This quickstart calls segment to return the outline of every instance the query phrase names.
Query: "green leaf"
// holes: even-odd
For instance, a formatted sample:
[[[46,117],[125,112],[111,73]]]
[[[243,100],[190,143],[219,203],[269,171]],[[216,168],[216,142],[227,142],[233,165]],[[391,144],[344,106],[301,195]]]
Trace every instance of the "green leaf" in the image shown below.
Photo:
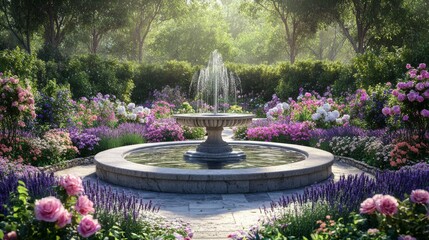
[[[4,234],[2,230],[0,228],[0,239],[3,239],[4,238]]]

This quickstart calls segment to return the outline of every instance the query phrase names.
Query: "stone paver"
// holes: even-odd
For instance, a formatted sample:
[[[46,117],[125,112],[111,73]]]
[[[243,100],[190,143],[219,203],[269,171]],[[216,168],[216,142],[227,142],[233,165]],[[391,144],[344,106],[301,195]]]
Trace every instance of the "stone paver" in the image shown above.
[[[145,199],[150,200],[160,206],[160,214],[169,218],[179,218],[190,223],[194,233],[194,239],[202,239],[206,240],[215,239],[227,239],[227,235],[236,230],[246,229],[257,222],[261,215],[260,208],[262,205],[269,206],[270,201],[277,201],[281,196],[303,191],[303,188],[276,192],[260,193],[238,194],[186,194],[164,193],[153,192],[124,188],[100,181],[100,183],[110,185],[115,190],[125,191],[129,194],[137,195]],[[86,166],[78,166],[56,172],[58,176],[70,174],[82,177],[85,181],[97,181],[94,164]],[[338,180],[341,175],[359,174],[363,171],[344,163],[340,162],[336,162],[332,167],[332,171],[334,175],[334,180]],[[229,140],[231,133],[227,131],[223,134],[225,139]]]

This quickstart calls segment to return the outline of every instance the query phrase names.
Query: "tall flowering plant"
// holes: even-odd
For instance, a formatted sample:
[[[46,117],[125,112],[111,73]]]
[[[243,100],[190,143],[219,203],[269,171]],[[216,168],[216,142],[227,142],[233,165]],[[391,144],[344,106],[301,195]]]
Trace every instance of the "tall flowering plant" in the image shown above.
[[[425,63],[421,63],[416,69],[409,64],[405,67],[408,69],[405,80],[397,83],[396,88],[392,91],[391,104],[382,108],[382,113],[387,116],[401,120],[404,125],[409,128],[424,130],[429,128],[429,73]]]
[[[26,121],[32,120],[36,118],[34,99],[30,85],[22,82],[17,78],[11,77],[5,77],[0,72],[0,133],[9,144],[12,144],[15,140],[18,130],[26,126]]]
[[[9,212],[4,221],[0,222],[0,238],[7,239],[73,239],[96,238],[97,233],[101,228],[100,224],[90,214],[95,212],[94,205],[92,201],[84,194],[84,189],[80,178],[69,175],[60,179],[59,184],[56,188],[58,196],[50,196],[36,200],[33,204],[24,183],[20,181],[18,186],[16,195],[12,197],[12,205],[8,212]]]

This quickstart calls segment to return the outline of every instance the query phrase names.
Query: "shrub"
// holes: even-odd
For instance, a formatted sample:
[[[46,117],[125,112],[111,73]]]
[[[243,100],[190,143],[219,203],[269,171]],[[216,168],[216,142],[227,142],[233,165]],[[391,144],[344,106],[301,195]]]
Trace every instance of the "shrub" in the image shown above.
[[[0,96],[0,132],[2,139],[7,141],[8,144],[12,145],[15,143],[18,130],[23,128],[26,126],[26,122],[33,120],[36,116],[35,110],[34,99],[31,88],[28,84],[25,84],[17,78],[11,77],[5,77],[0,73],[0,89],[2,89]]]
[[[49,81],[48,83],[36,97],[36,110],[37,116],[36,120],[38,124],[45,126],[48,128],[65,128],[70,123],[73,110],[72,107],[71,94],[70,90],[68,86],[63,86],[57,85],[56,81]]]
[[[177,86],[183,89],[188,89],[190,85],[192,78],[193,74],[197,71],[196,67],[191,66],[191,64],[187,62],[175,61],[168,61],[162,65],[154,64],[144,65],[140,65],[136,70],[134,79],[135,87],[132,93],[132,98],[131,98],[134,102],[142,104],[149,98],[151,92],[152,92],[156,89],[161,89],[165,86]]]
[[[308,122],[298,123],[275,123],[275,122],[268,126],[262,127],[248,128],[246,133],[249,140],[264,141],[272,141],[276,142],[289,143],[308,144],[308,140],[310,139],[310,132],[311,126]]]
[[[34,54],[30,55],[23,50],[20,50],[18,47],[12,50],[4,50],[0,51],[0,71],[2,71],[9,75],[14,76],[14,75],[19,76],[22,80],[28,79],[32,83],[34,87],[38,84],[43,87],[46,83],[39,80],[45,79],[43,77],[45,73],[45,67],[44,62],[38,59]]]
[[[306,61],[299,61],[292,65],[281,65],[280,72],[281,78],[276,88],[276,92],[280,98],[287,99],[290,97],[297,97],[296,93],[296,89],[302,88],[319,92],[324,92],[326,88],[334,84],[335,80],[339,78],[342,66],[339,62],[334,62],[314,61],[308,60]]]
[[[123,100],[129,100],[131,92],[134,87],[133,80],[133,67],[129,66],[127,62],[119,62],[114,59],[102,59],[96,55],[85,55],[71,58],[67,65],[63,78],[70,84],[71,89],[74,98],[78,98],[86,96],[93,96],[99,93],[107,93],[112,94]]]
[[[148,126],[147,131],[144,136],[147,141],[149,142],[153,142],[176,141],[184,141],[183,130],[178,123],[174,119],[168,118],[164,118],[166,119],[159,119],[155,120],[152,124]]]

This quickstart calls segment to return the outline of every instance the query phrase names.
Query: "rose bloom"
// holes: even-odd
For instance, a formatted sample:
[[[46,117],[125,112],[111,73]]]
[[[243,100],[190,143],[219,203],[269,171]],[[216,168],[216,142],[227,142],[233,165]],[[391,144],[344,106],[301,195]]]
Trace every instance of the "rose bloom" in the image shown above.
[[[60,200],[54,197],[50,196],[51,197],[46,197],[39,200],[36,200],[35,205],[35,216],[37,220],[40,220],[48,222],[56,222],[63,212],[64,208]]]
[[[389,195],[384,195],[383,197],[375,201],[376,205],[376,209],[382,214],[390,216],[396,213],[398,209],[398,204],[397,200],[393,197]]]
[[[5,234],[3,239],[6,240],[16,240],[18,239],[18,235],[17,235],[16,231],[10,231],[12,232],[7,232],[9,233]]]
[[[374,235],[380,232],[379,231],[377,228],[371,228],[367,230],[367,233],[370,235]]]
[[[374,213],[376,209],[375,200],[372,198],[368,198],[362,202],[360,206],[360,213],[363,214],[372,214]]]
[[[398,240],[415,240],[417,239],[409,235],[400,235],[398,238]]]
[[[102,228],[96,219],[95,221],[91,215],[86,215],[88,216],[83,217],[77,228],[78,233],[83,237],[88,237],[94,234],[99,230]]]
[[[75,210],[78,212],[83,215],[87,215],[88,213],[92,213],[96,210],[93,207],[93,202],[90,200],[89,200],[87,196],[81,196],[83,195],[79,196],[77,203],[76,201]]]
[[[60,180],[60,184],[66,191],[69,196],[78,195],[84,192],[84,191],[81,178],[75,176],[69,175],[66,176],[61,178]]]
[[[64,209],[62,213],[59,217],[57,221],[57,225],[59,228],[63,228],[64,227],[68,224],[71,224],[72,216],[72,214],[68,212],[68,211]]]
[[[417,190],[413,190],[411,193],[410,198],[411,201],[418,204],[429,204],[429,192],[424,190],[418,189]]]

